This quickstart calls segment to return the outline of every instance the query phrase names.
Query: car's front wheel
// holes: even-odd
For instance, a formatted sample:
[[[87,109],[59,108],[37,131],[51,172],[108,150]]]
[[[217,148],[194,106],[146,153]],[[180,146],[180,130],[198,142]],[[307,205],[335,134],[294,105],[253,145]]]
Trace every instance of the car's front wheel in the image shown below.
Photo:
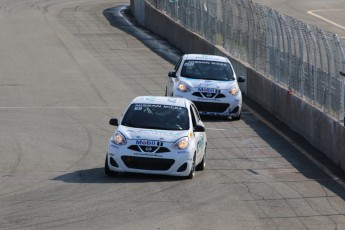
[[[195,175],[195,168],[196,154],[194,154],[192,165],[189,175],[185,178],[189,179],[193,179]]]
[[[196,170],[199,171],[203,171],[205,169],[206,165],[206,148],[205,146],[205,151],[202,161],[196,166]]]
[[[111,176],[116,176],[117,174],[117,173],[111,170],[110,169],[108,163],[108,153],[106,156],[104,170],[106,175]]]
[[[240,120],[241,118],[241,113],[237,116],[235,116],[230,119],[234,120]]]

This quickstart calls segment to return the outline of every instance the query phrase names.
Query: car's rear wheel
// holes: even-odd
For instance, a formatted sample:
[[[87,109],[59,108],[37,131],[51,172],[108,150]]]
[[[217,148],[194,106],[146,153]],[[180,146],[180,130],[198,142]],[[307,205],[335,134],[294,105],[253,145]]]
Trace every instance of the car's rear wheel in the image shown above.
[[[104,170],[106,175],[111,176],[116,176],[117,174],[118,173],[111,170],[110,169],[108,163],[108,155],[106,155]]]

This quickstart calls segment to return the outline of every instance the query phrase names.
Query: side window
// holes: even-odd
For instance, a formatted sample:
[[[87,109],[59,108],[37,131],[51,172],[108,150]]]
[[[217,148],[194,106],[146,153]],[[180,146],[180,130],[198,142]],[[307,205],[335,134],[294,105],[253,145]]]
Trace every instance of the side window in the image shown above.
[[[199,122],[201,118],[200,117],[199,113],[196,107],[194,106],[196,105],[193,105],[191,106],[196,119],[197,123]]]
[[[195,107],[196,106],[191,105],[191,109],[190,107],[191,112],[193,127],[195,127],[198,123],[200,119],[200,118],[197,112],[195,111],[197,111]]]

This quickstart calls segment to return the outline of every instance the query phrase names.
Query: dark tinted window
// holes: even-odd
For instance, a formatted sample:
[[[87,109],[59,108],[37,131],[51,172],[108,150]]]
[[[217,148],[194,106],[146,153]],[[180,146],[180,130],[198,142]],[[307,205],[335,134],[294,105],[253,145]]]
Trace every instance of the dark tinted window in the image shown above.
[[[199,122],[200,118],[199,112],[198,111],[194,104],[192,104],[191,107],[193,109],[191,109],[193,112],[195,116],[197,122]]]
[[[132,127],[153,129],[170,130],[189,130],[189,119],[188,112],[187,108],[177,106],[173,106],[156,104],[132,104],[126,112],[122,121],[122,125]]]
[[[195,111],[194,113],[192,106],[191,109],[191,113],[192,119],[193,127],[196,127],[197,123],[197,119],[195,115]]]
[[[230,63],[211,61],[190,60],[186,60],[183,64],[181,72],[181,76],[183,77],[201,79],[224,81],[236,80],[234,78],[232,69]]]

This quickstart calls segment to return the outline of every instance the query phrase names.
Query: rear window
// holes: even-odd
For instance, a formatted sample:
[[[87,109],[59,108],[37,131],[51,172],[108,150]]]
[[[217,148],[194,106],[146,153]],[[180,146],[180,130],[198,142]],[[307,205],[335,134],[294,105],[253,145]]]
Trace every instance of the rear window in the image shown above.
[[[234,75],[230,64],[225,62],[210,61],[192,60],[186,60],[183,64],[181,72],[181,77],[200,79],[210,80],[227,81],[235,80],[233,75]]]
[[[131,104],[124,116],[122,123],[122,125],[130,127],[143,128],[151,129],[170,130],[189,130],[189,117],[187,108],[178,106],[165,105],[157,104]]]

